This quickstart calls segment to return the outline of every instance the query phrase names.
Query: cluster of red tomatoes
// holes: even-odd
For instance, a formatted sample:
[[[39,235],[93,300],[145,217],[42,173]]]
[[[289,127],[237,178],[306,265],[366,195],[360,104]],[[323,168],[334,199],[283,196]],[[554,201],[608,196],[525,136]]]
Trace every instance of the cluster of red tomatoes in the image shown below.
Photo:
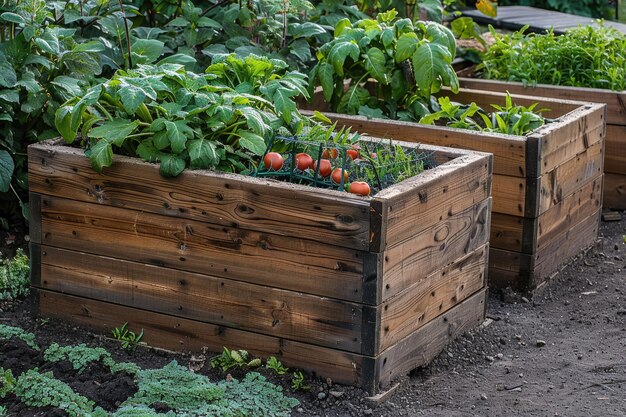
[[[319,160],[319,165],[308,153],[298,153],[295,157],[295,168],[300,171],[311,170],[316,171],[322,178],[330,178],[334,184],[340,184],[342,179],[342,168],[332,168],[331,159],[336,159],[340,152],[334,148],[324,149],[322,155],[322,159]],[[280,153],[274,152],[268,152],[264,158],[264,162],[265,168],[277,171],[283,167],[284,159]],[[368,182],[358,181],[354,181],[349,184],[349,192],[357,195],[368,196],[371,190]],[[346,156],[352,160],[358,159],[360,154],[360,150],[356,144],[352,149],[347,149]],[[349,174],[347,170],[343,170],[343,180],[344,184],[348,184]],[[374,153],[371,157],[376,157]]]

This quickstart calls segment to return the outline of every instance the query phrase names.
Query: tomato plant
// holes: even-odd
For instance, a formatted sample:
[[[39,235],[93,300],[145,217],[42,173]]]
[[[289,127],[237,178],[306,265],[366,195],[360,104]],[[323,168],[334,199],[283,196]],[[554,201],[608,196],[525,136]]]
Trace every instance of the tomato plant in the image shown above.
[[[342,169],[340,168],[335,168],[332,170],[331,177],[333,182],[337,184],[340,184],[342,180]],[[349,176],[349,174],[347,170],[343,170],[343,180],[344,184],[348,182]]]
[[[316,168],[320,176],[324,177],[324,178],[328,177],[331,173],[332,169],[332,165],[329,159],[321,159],[317,162],[315,162],[314,165]],[[319,161],[319,168],[316,167],[318,167],[318,163]]]
[[[309,154],[305,153],[298,153],[295,157],[295,165],[298,170],[303,171],[307,169],[313,169],[314,163],[313,159],[312,158]]]

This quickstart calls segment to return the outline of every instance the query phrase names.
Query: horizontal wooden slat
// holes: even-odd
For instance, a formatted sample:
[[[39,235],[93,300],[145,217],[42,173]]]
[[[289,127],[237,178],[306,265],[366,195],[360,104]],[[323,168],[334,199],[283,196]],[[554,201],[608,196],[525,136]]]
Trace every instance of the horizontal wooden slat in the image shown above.
[[[42,196],[42,243],[46,245],[175,269],[261,284],[308,293],[348,300],[357,301],[363,299],[364,259],[377,255],[305,239],[300,239],[209,224],[183,218],[165,216],[127,209],[46,196]]]
[[[603,176],[601,175],[581,185],[579,189],[548,210],[540,216],[538,221],[537,244],[536,250],[540,253],[552,241],[562,235],[566,235],[569,229],[594,213],[600,209],[602,201],[602,186]]]
[[[565,198],[580,189],[582,185],[592,179],[602,175],[603,169],[603,142],[598,142],[568,161],[558,166],[554,169],[541,177],[539,209],[540,214],[545,212],[560,202]]]
[[[626,126],[611,125],[607,125],[605,145],[605,172],[610,173],[626,175]]]
[[[382,191],[379,195],[386,203],[386,248],[390,247],[430,228],[439,222],[451,217],[484,200],[491,195],[491,157],[485,154],[477,154],[459,158],[434,170],[427,171],[415,178],[396,185],[394,188]]]
[[[536,182],[530,182],[523,178],[504,175],[493,175],[493,209],[494,213],[501,213],[505,214],[523,216],[527,209],[527,205],[533,205],[533,199],[527,200],[527,186],[532,187]]]
[[[42,269],[41,274],[44,279],[39,285],[45,289],[122,305],[264,334],[363,354],[361,331],[375,332],[375,323],[362,328],[363,317],[375,313],[376,307],[369,306],[236,281],[89,254],[43,246],[41,250]],[[375,312],[363,312],[369,309]]]
[[[42,316],[53,317],[70,320],[74,323],[109,334],[112,329],[128,321],[128,328],[137,331],[144,329],[143,341],[149,345],[179,351],[199,351],[205,347],[214,352],[221,352],[224,347],[235,349],[247,349],[252,355],[263,357],[275,356],[286,366],[313,372],[324,378],[329,377],[335,382],[349,384],[364,384],[369,382],[362,379],[364,365],[371,369],[373,360],[364,356],[329,348],[267,336],[247,331],[142,310],[39,289],[39,310]],[[374,383],[369,381],[370,386]]]
[[[389,249],[384,252],[383,275],[383,300],[391,297],[457,259],[461,258],[488,242],[491,206],[491,197],[473,207],[441,221],[432,227]]]
[[[555,86],[543,84],[532,86],[524,87],[522,83],[486,80],[471,78],[459,78],[461,87],[481,90],[494,91],[508,91],[516,94],[529,95],[537,97],[545,97],[584,102],[602,103],[607,104],[607,113],[606,120],[607,124],[626,125],[626,92],[617,92],[608,90],[589,88],[561,86]]]
[[[369,199],[329,190],[323,193],[316,188],[212,171],[189,170],[172,179],[163,179],[158,172],[158,165],[145,163],[133,158],[115,157],[113,166],[104,170],[102,174],[96,173],[80,149],[40,143],[29,147],[29,184],[32,192],[61,196],[80,201],[97,203],[104,206],[132,208],[141,211],[213,223],[228,227],[289,236],[302,237],[324,243],[331,242],[335,245],[359,249],[369,249]]]
[[[433,320],[416,332],[405,338],[391,347],[377,358],[376,365],[376,372],[382,385],[392,380],[419,366],[427,365],[437,356],[449,341],[483,322],[485,313],[485,303],[486,291],[483,289],[446,313]]]
[[[615,209],[626,210],[626,175],[607,173],[605,173],[604,184],[603,207]]]
[[[529,253],[533,253],[536,246],[537,218],[529,218],[493,212],[491,219],[490,246],[493,248],[503,249],[513,251]]]
[[[415,283],[410,287],[383,303],[381,313],[381,350],[385,350],[441,314],[449,310],[483,288],[485,283],[486,264],[488,256],[488,245],[484,245],[462,258],[421,280]]]
[[[524,137],[483,132],[477,132],[439,126],[435,126],[391,120],[374,119],[370,120],[363,116],[354,116],[332,113],[323,113],[340,126],[348,126],[359,132],[377,137],[388,138],[410,142],[416,142],[485,152],[494,154],[493,169],[494,174],[499,174],[524,177],[526,168],[526,142]]]

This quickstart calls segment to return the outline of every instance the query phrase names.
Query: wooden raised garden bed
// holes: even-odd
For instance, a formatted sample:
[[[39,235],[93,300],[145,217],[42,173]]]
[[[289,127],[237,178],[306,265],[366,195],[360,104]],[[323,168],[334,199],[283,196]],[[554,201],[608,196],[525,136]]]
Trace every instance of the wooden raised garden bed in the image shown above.
[[[508,82],[461,77],[459,80],[462,86],[466,88],[501,92],[508,91],[512,93],[585,102],[603,103],[607,105],[604,171],[605,175],[604,182],[603,207],[625,210],[626,206],[626,91],[618,92],[604,89],[560,86],[546,85],[542,84],[526,87],[520,82]],[[460,70],[460,75],[467,76],[473,74],[473,69]]]
[[[242,348],[261,356],[275,355],[288,366],[309,370],[342,383],[358,384],[372,392],[395,377],[431,360],[450,338],[480,324],[484,317],[485,287],[491,205],[492,157],[488,154],[420,145],[440,165],[368,197],[269,180],[209,171],[186,171],[174,180],[160,177],[157,166],[126,157],[116,157],[112,167],[97,175],[81,150],[46,142],[28,147],[31,215],[32,286],[37,290],[41,315],[60,317],[107,331],[128,321],[130,329],[144,329],[146,343],[178,350]]]
[[[538,108],[549,108],[543,115],[556,120],[525,136],[487,133],[406,122],[329,113],[324,113],[341,126],[350,126],[360,132],[379,137],[489,152],[494,154],[493,210],[490,242],[489,285],[496,287],[512,286],[525,290],[533,290],[555,272],[560,264],[594,242],[598,230],[602,198],[605,121],[605,105],[512,95],[516,104],[527,106],[538,101]],[[491,109],[490,104],[504,105],[505,94],[464,89],[457,96],[447,92],[456,101],[463,103],[475,102],[484,109]],[[325,107],[320,93],[316,93],[311,108],[324,111]]]

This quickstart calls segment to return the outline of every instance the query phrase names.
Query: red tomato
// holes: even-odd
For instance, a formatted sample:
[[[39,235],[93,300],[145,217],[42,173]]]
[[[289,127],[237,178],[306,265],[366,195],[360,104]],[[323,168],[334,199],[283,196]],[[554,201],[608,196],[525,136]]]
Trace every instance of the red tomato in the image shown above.
[[[350,184],[349,189],[350,193],[357,194],[355,195],[368,196],[370,193],[370,187],[368,183],[367,182],[355,181]]]
[[[297,169],[303,171],[307,169],[313,169],[313,160],[312,158],[309,154],[305,153],[298,153],[296,156],[296,165]]]
[[[341,173],[342,169],[340,168],[336,168],[332,170],[331,177],[333,182],[337,184],[340,184],[342,175]],[[348,172],[344,169],[343,175],[344,181],[344,185],[348,180],[348,176],[349,178]]]
[[[265,155],[264,160],[264,164],[266,169],[270,169],[277,171],[281,169],[283,165],[284,160],[281,154],[276,152],[270,152]]]
[[[336,159],[339,153],[337,149],[333,148],[327,148],[326,150],[325,148],[322,154],[322,157],[326,159]]]
[[[359,151],[355,149],[348,149],[346,152],[348,157],[353,160],[358,159],[359,157]]]
[[[320,175],[325,178],[329,176],[331,173],[332,168],[331,163],[328,159],[321,159],[319,162],[319,175]],[[314,162],[314,168],[317,169],[317,162]]]
[[[372,159],[376,159],[377,157],[377,153],[373,152],[372,154],[371,152],[371,157]]]

